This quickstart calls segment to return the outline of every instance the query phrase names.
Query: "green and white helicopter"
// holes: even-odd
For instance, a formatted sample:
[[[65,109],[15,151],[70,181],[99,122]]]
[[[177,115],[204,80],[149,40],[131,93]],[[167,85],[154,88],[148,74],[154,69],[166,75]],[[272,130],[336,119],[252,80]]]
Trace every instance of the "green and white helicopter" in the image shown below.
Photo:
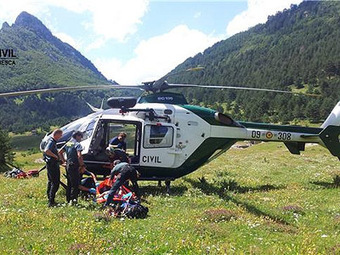
[[[123,86],[105,85],[57,88],[5,93],[0,94],[0,97],[15,96],[63,91],[95,89],[137,89],[147,91],[139,98],[108,98],[108,104],[111,108],[106,110],[90,106],[94,113],[70,123],[62,128],[64,135],[58,144],[61,148],[70,138],[76,130],[85,133],[82,141],[84,162],[89,170],[97,174],[109,175],[112,166],[105,152],[111,138],[123,131],[128,133],[128,150],[133,166],[140,171],[142,180],[166,181],[168,189],[171,181],[191,173],[222,154],[238,141],[248,140],[252,141],[283,142],[292,154],[298,154],[305,149],[305,143],[314,143],[326,147],[332,155],[340,158],[340,101],[335,107],[324,123],[318,128],[294,126],[288,126],[236,121],[229,116],[211,109],[189,105],[182,94],[168,92],[168,89],[183,87],[218,89],[234,89],[264,91],[283,93],[295,93],[286,91],[240,87],[182,84],[169,84],[163,79],[158,81],[145,83],[135,86]],[[46,134],[44,142],[50,134]]]

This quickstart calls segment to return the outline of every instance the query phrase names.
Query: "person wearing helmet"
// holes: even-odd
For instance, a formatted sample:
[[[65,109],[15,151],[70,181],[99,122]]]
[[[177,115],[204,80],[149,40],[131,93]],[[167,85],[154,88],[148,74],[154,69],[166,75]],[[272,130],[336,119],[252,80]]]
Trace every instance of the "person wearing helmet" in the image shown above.
[[[115,160],[114,163],[115,166],[111,172],[110,180],[113,181],[114,177],[117,176],[115,181],[110,190],[108,193],[107,201],[106,201],[104,206],[106,206],[110,205],[113,201],[114,196],[120,187],[128,180],[132,181],[133,189],[138,199],[140,199],[140,192],[137,180],[140,176],[140,173],[132,166],[128,163],[126,162],[122,162],[119,160]]]

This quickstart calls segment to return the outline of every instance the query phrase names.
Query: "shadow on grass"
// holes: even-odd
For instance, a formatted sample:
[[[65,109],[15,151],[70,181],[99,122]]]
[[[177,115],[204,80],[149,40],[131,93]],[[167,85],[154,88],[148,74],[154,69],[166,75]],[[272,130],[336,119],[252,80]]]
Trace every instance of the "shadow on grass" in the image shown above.
[[[261,185],[256,187],[240,186],[236,181],[232,180],[222,180],[222,181],[218,183],[221,189],[234,192],[237,193],[258,192],[263,192],[273,190],[277,190],[285,188],[284,186],[276,186],[268,184],[264,185]],[[205,178],[203,177],[198,180],[202,183],[206,182]]]
[[[140,187],[141,193],[147,196],[151,195],[156,196],[168,196],[166,189],[166,188],[164,185],[160,187],[159,186],[147,185],[148,186],[144,186]],[[170,194],[172,196],[181,196],[186,192],[188,188],[184,186],[180,185],[180,186],[171,185],[171,189]]]
[[[222,199],[226,201],[230,201],[241,207],[245,208],[248,212],[254,215],[267,218],[277,223],[286,225],[290,225],[290,223],[283,219],[263,211],[251,204],[237,199],[230,195],[224,187],[217,187],[209,183],[203,178],[196,181],[188,178],[184,178],[185,181],[189,183],[194,187],[200,189],[204,193],[208,195],[218,195]],[[253,188],[245,187],[240,187],[238,184],[239,188],[234,187],[236,192],[238,188],[242,193],[256,190],[267,191],[271,189],[279,189],[280,187],[273,186],[274,188],[270,187],[273,185],[264,185],[257,187]]]
[[[338,185],[333,182],[316,181],[314,181],[309,183],[319,186],[321,186],[326,189],[333,189],[340,188],[340,185]]]

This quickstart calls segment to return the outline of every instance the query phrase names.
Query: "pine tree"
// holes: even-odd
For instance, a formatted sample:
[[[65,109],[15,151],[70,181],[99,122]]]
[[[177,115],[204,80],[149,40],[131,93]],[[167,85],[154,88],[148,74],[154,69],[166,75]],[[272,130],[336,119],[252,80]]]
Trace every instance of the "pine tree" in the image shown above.
[[[11,150],[10,139],[8,133],[0,129],[0,171],[3,171],[8,170],[8,165],[6,164],[10,164],[13,162],[14,156],[14,152],[13,154]]]

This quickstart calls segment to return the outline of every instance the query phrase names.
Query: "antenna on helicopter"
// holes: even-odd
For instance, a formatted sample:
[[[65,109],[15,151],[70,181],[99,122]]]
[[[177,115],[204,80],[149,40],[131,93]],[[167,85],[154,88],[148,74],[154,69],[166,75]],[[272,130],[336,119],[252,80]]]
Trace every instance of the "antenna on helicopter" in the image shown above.
[[[97,108],[91,105],[90,103],[86,102],[86,104],[90,107],[93,112],[98,112],[104,110],[103,108],[104,100],[105,99],[102,99],[100,108]]]
[[[104,105],[101,105],[101,108],[97,108],[91,105],[90,103],[86,102],[86,103],[90,108],[93,112],[98,112],[103,110],[102,106]]]
[[[103,98],[101,104],[100,109],[103,110],[104,100]]]

